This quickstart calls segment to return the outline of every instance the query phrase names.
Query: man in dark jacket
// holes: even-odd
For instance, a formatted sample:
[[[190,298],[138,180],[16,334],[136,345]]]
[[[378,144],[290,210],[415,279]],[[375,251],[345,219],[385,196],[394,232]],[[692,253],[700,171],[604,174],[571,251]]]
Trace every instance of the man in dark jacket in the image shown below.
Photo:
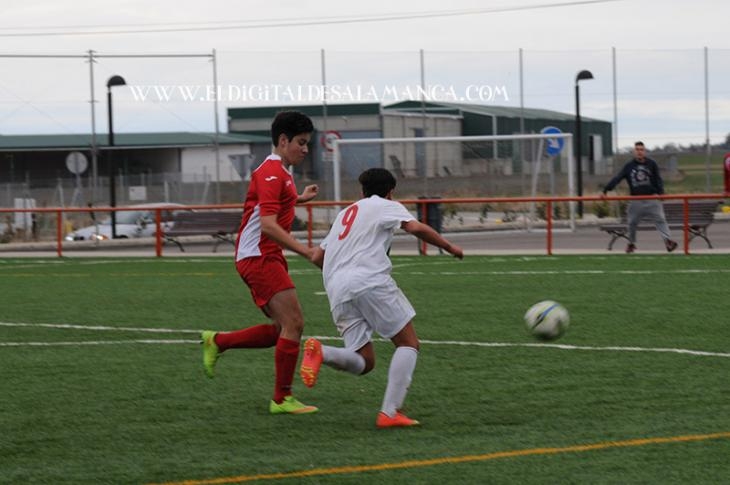
[[[635,145],[634,152],[635,156],[631,161],[627,162],[619,173],[607,183],[603,190],[603,195],[614,188],[621,180],[625,179],[629,185],[630,195],[664,195],[664,187],[657,163],[653,160],[645,156],[645,145],[639,140]],[[636,227],[642,219],[648,219],[654,222],[664,241],[666,249],[670,252],[676,249],[677,243],[671,239],[670,231],[665,218],[662,202],[658,200],[633,200],[629,202],[627,215],[629,230],[629,243],[626,248],[626,253],[633,253],[636,249]]]

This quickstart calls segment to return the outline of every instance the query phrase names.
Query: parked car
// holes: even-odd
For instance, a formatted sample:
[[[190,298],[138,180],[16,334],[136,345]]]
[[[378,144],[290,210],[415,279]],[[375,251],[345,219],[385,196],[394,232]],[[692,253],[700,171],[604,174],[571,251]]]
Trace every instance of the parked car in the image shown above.
[[[156,229],[155,216],[155,207],[185,206],[180,204],[168,203],[151,203],[132,206],[139,210],[116,211],[116,238],[127,238],[154,237]],[[96,224],[78,229],[67,235],[65,239],[69,241],[94,240],[98,241],[112,239],[111,218],[108,216]],[[162,229],[168,229],[174,225],[173,218],[177,210],[163,210],[162,215]]]

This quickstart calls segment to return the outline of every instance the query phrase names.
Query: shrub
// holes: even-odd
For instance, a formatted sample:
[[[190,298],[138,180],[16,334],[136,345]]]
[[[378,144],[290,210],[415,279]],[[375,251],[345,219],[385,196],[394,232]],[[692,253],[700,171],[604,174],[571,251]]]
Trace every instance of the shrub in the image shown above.
[[[610,207],[608,201],[604,200],[598,201],[593,203],[592,209],[592,213],[599,218],[604,218],[609,216],[610,212]]]

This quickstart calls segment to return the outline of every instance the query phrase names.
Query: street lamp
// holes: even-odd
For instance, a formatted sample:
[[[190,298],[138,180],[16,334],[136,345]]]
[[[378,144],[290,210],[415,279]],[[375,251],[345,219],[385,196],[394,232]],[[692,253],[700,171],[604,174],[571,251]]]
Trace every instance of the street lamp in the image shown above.
[[[579,81],[584,80],[589,80],[594,78],[591,72],[587,70],[582,70],[577,74],[575,82],[575,95],[576,111],[575,124],[576,156],[577,188],[577,195],[581,198],[583,194],[582,171],[582,142],[581,127],[580,104],[580,100]],[[583,218],[583,204],[582,200],[578,200],[578,211],[579,217]]]
[[[107,82],[108,123],[108,142],[109,146],[108,157],[110,176],[109,180],[110,188],[110,207],[116,207],[115,172],[115,168],[112,155],[114,151],[110,149],[114,146],[113,118],[112,113],[112,93],[111,88],[114,86],[122,86],[126,85],[126,81],[120,75],[113,75]],[[116,238],[116,211],[111,211],[111,231],[112,239]]]

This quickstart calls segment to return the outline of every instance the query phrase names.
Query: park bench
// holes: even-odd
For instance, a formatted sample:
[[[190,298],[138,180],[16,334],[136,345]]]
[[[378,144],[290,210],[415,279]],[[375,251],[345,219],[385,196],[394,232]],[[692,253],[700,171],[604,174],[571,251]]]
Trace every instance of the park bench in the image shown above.
[[[688,221],[689,241],[691,242],[696,236],[705,240],[709,248],[713,247],[707,235],[707,229],[713,223],[715,211],[720,201],[714,200],[690,200],[688,210]],[[684,230],[684,201],[663,201],[664,211],[667,223],[671,230]],[[621,218],[618,223],[609,223],[600,225],[599,228],[612,236],[608,246],[610,251],[615,241],[620,238],[628,239],[628,225],[626,212],[628,204],[623,207]],[[655,230],[656,227],[653,222],[641,221],[636,230]]]
[[[235,244],[235,238],[241,223],[242,215],[240,211],[231,212],[219,211],[202,211],[198,212],[186,211],[181,211],[174,214],[172,227],[164,231],[164,239],[175,244],[184,252],[183,244],[178,238],[182,236],[189,236],[208,235],[214,238],[215,243],[213,249],[215,253],[219,244],[225,241]]]

